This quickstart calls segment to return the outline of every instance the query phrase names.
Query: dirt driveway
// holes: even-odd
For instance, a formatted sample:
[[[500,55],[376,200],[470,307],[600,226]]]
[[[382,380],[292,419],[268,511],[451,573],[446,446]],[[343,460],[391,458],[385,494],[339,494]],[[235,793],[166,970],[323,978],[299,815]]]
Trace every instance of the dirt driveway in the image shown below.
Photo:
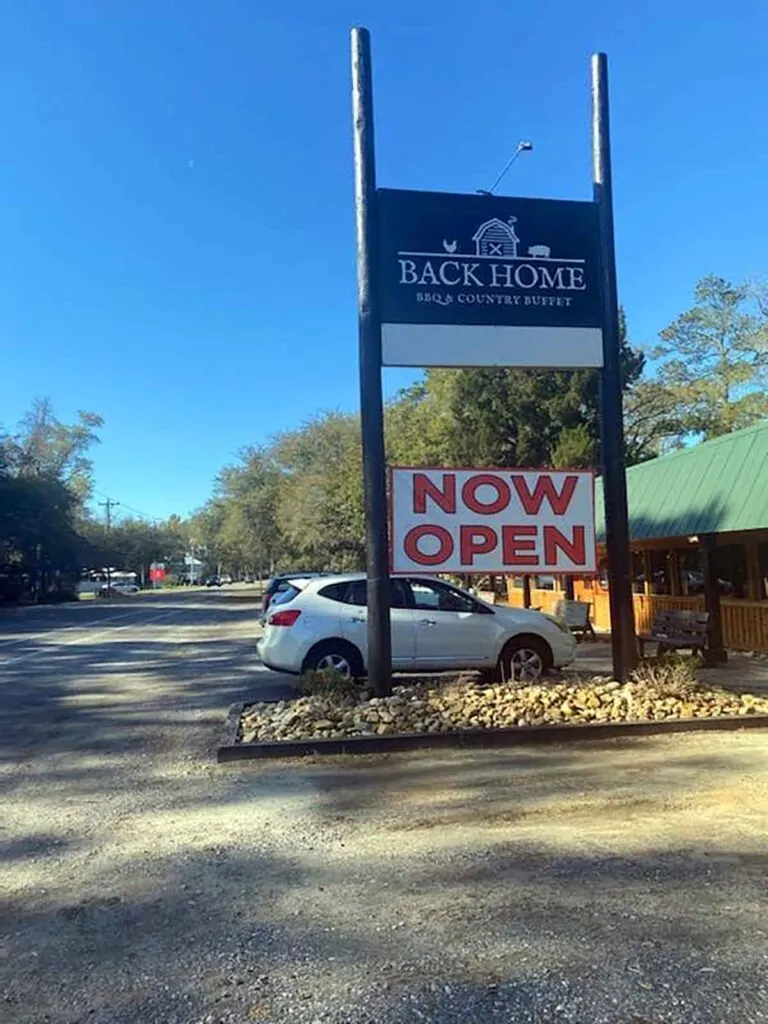
[[[212,596],[204,605],[169,604],[89,644],[87,633],[67,632],[69,681],[45,682],[57,642],[40,638],[41,655],[7,665],[4,692],[21,698],[25,664],[31,686],[50,687],[49,698],[20,704],[32,724],[23,743],[7,702],[1,708],[13,730],[0,775],[0,1019],[11,1024],[187,1024],[249,1021],[344,1024],[575,1022],[582,1024],[746,1024],[768,1020],[768,891],[766,887],[767,737],[757,732],[691,735],[519,751],[432,752],[343,760],[216,766],[211,757],[226,702],[241,690],[253,695],[267,678],[252,658],[252,610]]]

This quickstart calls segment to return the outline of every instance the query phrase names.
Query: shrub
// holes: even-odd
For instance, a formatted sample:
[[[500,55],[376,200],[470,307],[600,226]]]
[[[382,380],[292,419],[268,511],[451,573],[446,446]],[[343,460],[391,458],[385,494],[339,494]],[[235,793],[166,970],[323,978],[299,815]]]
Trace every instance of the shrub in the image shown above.
[[[642,662],[631,675],[631,682],[646,686],[662,695],[677,696],[686,696],[700,688],[695,674],[699,663],[695,657],[666,654]]]
[[[355,701],[361,696],[361,688],[355,679],[333,670],[325,670],[308,670],[299,680],[298,688],[301,696],[316,696],[343,702]]]

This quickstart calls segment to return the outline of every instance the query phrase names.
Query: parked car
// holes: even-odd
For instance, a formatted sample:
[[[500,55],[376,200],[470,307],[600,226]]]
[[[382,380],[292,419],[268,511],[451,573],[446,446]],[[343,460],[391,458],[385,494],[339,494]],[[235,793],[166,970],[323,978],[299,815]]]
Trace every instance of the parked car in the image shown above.
[[[413,576],[391,578],[391,617],[392,661],[395,671],[430,671],[477,669],[508,679],[531,682],[551,667],[567,666],[573,659],[576,643],[567,626],[553,616],[525,609],[490,605],[443,581],[431,577]],[[298,675],[309,670],[331,669],[356,677],[365,675],[367,640],[366,576],[361,573],[333,576],[293,577],[272,601],[258,650],[265,666]]]
[[[220,577],[213,575],[215,576],[210,576],[205,579],[205,587],[219,587],[222,585]]]
[[[262,603],[262,619],[264,619],[268,609],[275,599],[278,594],[282,594],[290,590],[292,585],[292,581],[298,579],[307,580],[327,575],[327,574],[313,571],[307,572],[294,571],[276,575],[270,579],[264,592]]]
[[[120,596],[128,594],[134,594],[139,592],[140,588],[137,584],[123,581],[116,581],[109,584],[105,583],[100,586],[99,591],[102,595],[107,595]]]
[[[233,583],[233,577],[229,574],[224,574],[220,577],[220,581],[222,585],[229,585]]]

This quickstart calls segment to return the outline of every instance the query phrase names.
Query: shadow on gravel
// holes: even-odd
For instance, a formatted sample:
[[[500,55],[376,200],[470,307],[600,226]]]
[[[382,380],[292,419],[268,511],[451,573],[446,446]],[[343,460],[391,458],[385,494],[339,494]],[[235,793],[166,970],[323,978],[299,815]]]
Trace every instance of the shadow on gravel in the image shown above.
[[[350,862],[330,833],[319,840],[305,837],[291,855],[268,850],[268,839],[248,851],[223,844],[213,850],[146,862],[139,876],[94,873],[88,892],[32,909],[21,903],[12,906],[4,924],[13,934],[14,971],[6,980],[6,998],[14,1024],[46,1019],[62,1021],[61,1006],[76,998],[77,1017],[119,1024],[141,1020],[195,1021],[212,1012],[215,1020],[368,1022],[597,1021],[614,1024],[645,1020],[721,1024],[758,1020],[767,1008],[763,947],[751,931],[766,909],[764,857],[720,850],[714,858],[680,849],[651,848],[635,856],[548,855],[522,841],[468,854],[461,847],[436,850],[431,856],[367,856],[362,851]]]
[[[706,741],[652,737],[526,750],[433,751],[360,758],[220,766],[200,762],[228,703],[259,691],[252,640],[217,636],[222,610],[185,606],[185,620],[201,628],[173,643],[152,634],[70,645],[52,663],[43,643],[33,661],[7,668],[1,693],[0,747],[6,760],[0,816],[0,864],[9,895],[0,911],[0,1018],[12,1024],[251,1024],[553,1024],[741,1024],[768,1019],[765,961],[768,908],[763,850],[765,791],[754,788],[765,772],[759,738],[736,735]],[[233,622],[249,623],[252,610],[232,608]]]
[[[18,861],[58,855],[71,844],[56,834],[36,833],[13,839],[0,839],[0,861]]]
[[[547,800],[572,790],[581,794],[567,809],[568,817],[594,813],[594,802],[602,797],[609,802],[620,792],[628,811],[656,801],[659,794],[693,786],[721,771],[748,770],[736,752],[733,757],[710,755],[691,756],[683,739],[678,754],[666,737],[629,737],[609,740],[536,748],[505,748],[465,751],[425,751],[358,758],[354,764],[341,758],[305,759],[304,765],[312,764],[312,778],[318,794],[319,813],[330,818],[364,820],[379,816],[383,808],[396,809],[406,803],[410,812],[401,825],[393,824],[393,830],[437,829],[466,825],[470,827],[489,821],[501,825],[549,813]],[[611,772],[611,765],[630,764],[623,772]]]

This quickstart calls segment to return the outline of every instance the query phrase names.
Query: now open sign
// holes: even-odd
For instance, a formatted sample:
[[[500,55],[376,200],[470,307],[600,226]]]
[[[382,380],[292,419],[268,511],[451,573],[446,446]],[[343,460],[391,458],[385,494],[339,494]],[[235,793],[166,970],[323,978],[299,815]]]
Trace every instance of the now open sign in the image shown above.
[[[391,560],[393,573],[446,572],[479,574],[592,573],[596,571],[594,496],[594,477],[591,471],[573,470],[466,469],[392,467],[391,474]]]

